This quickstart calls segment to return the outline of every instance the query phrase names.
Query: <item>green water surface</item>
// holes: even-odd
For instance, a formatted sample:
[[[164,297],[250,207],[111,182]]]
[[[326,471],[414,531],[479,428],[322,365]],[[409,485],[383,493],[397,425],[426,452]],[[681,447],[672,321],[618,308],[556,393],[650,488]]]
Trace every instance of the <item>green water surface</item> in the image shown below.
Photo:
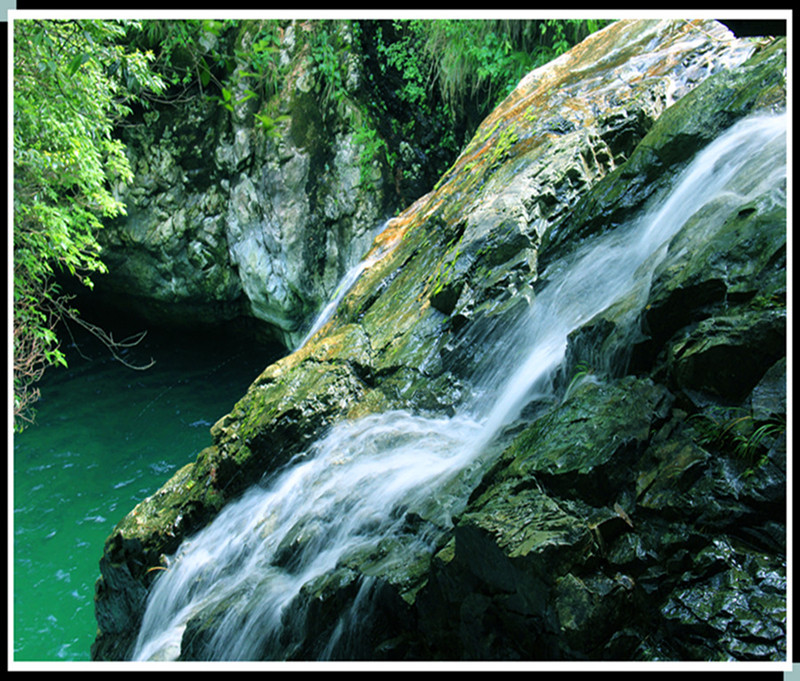
[[[13,439],[13,596],[12,641],[14,661],[87,661],[96,632],[93,599],[103,543],[114,527],[137,503],[157,490],[178,468],[195,459],[200,450],[211,443],[209,427],[235,404],[262,369],[277,358],[277,349],[222,336],[200,337],[196,334],[150,335],[131,352],[131,358],[140,363],[152,357],[157,363],[146,371],[133,371],[114,359],[103,349],[80,341],[81,356],[74,347],[68,349],[69,369],[49,369],[41,383],[42,398],[38,404],[36,422]]]

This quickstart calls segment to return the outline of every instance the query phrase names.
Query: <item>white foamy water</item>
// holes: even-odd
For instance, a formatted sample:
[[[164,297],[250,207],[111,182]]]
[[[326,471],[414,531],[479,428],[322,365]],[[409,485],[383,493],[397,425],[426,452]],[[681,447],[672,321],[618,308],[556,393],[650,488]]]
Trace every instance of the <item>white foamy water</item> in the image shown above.
[[[298,344],[297,348],[302,347],[332,318],[342,300],[354,285],[362,273],[381,259],[386,253],[386,247],[375,249],[348,270],[339,282],[331,298],[318,314],[302,341]],[[381,224],[373,233],[376,238],[390,223],[391,219]]]
[[[665,254],[669,241],[701,208],[705,213],[697,228],[713,232],[750,197],[786,178],[785,116],[752,118],[736,125],[696,157],[663,200],[637,221],[589,241],[548,275],[548,283],[534,300],[526,318],[494,340],[498,347],[496,369],[475,378],[476,400],[454,417],[429,418],[398,410],[340,424],[281,472],[227,506],[212,524],[185,542],[152,588],[133,659],[176,659],[187,622],[196,612],[219,613],[209,648],[213,660],[283,659],[290,653],[281,637],[283,612],[304,586],[340,565],[349,555],[371,549],[390,538],[402,539],[400,551],[386,551],[385,563],[433,550],[430,536],[410,536],[405,519],[410,512],[445,528],[466,501],[452,493],[451,482],[477,462],[501,429],[515,419],[532,392],[543,393],[564,359],[570,333],[619,300],[637,296],[643,305],[653,271]],[[723,193],[741,198],[738,202],[718,202],[718,209],[707,208]],[[503,347],[522,348],[519,362],[512,362]],[[330,653],[343,624],[326,643]]]

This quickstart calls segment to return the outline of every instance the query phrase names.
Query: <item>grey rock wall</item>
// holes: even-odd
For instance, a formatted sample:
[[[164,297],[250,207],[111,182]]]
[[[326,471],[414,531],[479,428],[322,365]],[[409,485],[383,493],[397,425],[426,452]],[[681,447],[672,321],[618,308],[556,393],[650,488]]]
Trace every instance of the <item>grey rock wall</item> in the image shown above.
[[[104,229],[101,238],[109,274],[98,281],[97,296],[113,306],[131,310],[156,323],[222,323],[242,316],[257,319],[266,333],[290,348],[302,337],[344,273],[366,253],[376,229],[391,208],[378,163],[364,169],[356,131],[360,114],[358,68],[349,68],[345,82],[351,97],[332,105],[323,98],[320,81],[306,55],[297,48],[294,25],[284,33],[283,54],[292,74],[279,95],[282,109],[279,123],[269,132],[257,123],[251,101],[240,104],[231,112],[200,95],[152,109],[123,131],[135,175],[134,184],[120,193],[129,213]]]

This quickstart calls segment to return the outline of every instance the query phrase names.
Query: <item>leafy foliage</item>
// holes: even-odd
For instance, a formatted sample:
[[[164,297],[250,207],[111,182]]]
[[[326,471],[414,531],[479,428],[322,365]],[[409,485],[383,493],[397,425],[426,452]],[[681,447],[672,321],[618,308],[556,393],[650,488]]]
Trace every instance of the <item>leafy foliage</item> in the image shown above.
[[[611,21],[581,20],[438,20],[362,21],[357,26],[367,60],[367,75],[375,94],[370,99],[373,117],[390,151],[389,160],[399,183],[416,167],[424,167],[433,182],[443,172],[486,115],[512,90],[527,72],[549,61]],[[409,143],[418,151],[417,158],[411,160],[399,153],[401,142]]]
[[[125,29],[121,23],[95,20],[59,21],[23,20],[14,23],[14,101],[13,124],[14,223],[13,236],[14,260],[14,358],[15,428],[21,428],[38,396],[35,383],[49,364],[66,364],[54,331],[57,321],[67,316],[78,319],[54,281],[57,271],[77,276],[91,288],[91,274],[105,271],[96,237],[103,220],[125,212],[114,191],[117,184],[131,181],[132,175],[122,143],[113,136],[115,125],[130,113],[130,103],[139,92],[162,90],[162,81],[149,70],[150,55],[124,48]]]
[[[286,74],[280,59],[280,42],[284,23],[276,20],[153,20],[141,22],[129,35],[131,44],[141,49],[154,50],[155,58],[153,67],[170,87],[164,99],[149,97],[144,103],[163,101],[173,103],[200,95],[206,97],[232,113],[247,102],[255,103],[257,110],[252,113],[255,122],[270,134],[276,133],[275,126],[286,117],[275,116],[266,106],[277,92]]]
[[[785,436],[786,428],[785,415],[777,415],[766,421],[758,422],[753,415],[740,408],[728,408],[718,407],[694,414],[690,419],[699,434],[698,441],[704,446],[728,453],[752,467],[761,466],[766,459],[768,449],[775,440]],[[752,468],[745,471],[745,475],[752,475]]]
[[[233,69],[235,65],[234,56],[221,46],[221,38],[232,25],[231,21],[201,20],[147,20],[126,25],[128,41],[132,48],[152,55],[152,68],[161,78],[170,91],[168,101],[175,101],[183,94],[194,96],[193,89],[198,83],[202,89],[219,87],[220,78]]]
[[[451,112],[466,104],[469,98],[478,97],[480,109],[491,109],[510,92],[527,72],[552,60],[609,22],[593,20],[523,20],[460,20],[412,21],[411,28],[421,39],[425,56],[433,63],[433,74],[443,98],[447,102]]]

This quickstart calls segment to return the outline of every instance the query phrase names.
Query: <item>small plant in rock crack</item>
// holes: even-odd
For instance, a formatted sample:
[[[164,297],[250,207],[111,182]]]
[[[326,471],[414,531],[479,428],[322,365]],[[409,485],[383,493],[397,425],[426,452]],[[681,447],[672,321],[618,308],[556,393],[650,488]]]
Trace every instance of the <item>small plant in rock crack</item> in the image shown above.
[[[575,367],[574,372],[566,389],[564,392],[564,399],[569,398],[579,386],[590,380],[596,380],[594,370],[587,362],[579,362]]]
[[[763,465],[770,446],[786,432],[785,415],[776,416],[766,421],[758,422],[752,414],[737,410],[719,408],[695,414],[690,419],[699,435],[698,440],[699,444],[730,454],[752,467]],[[747,473],[752,474],[753,468],[749,468]]]

